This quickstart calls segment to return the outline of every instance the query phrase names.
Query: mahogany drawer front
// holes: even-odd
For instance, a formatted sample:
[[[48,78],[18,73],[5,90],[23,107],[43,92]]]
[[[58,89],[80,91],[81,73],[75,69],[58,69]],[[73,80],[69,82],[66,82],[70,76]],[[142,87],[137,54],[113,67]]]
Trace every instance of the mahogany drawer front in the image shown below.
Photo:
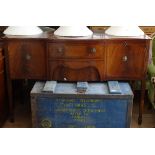
[[[104,61],[91,61],[87,60],[83,61],[70,60],[66,61],[61,60],[57,60],[55,61],[50,61],[49,64],[49,72],[50,70],[49,78],[50,80],[67,81],[102,81],[104,78]]]
[[[55,58],[85,58],[90,59],[88,58],[100,59],[104,59],[105,52],[104,51],[104,44],[99,43],[93,44],[81,44],[73,43],[75,44],[67,43],[49,43],[48,46],[48,51],[49,57],[50,59]]]
[[[117,78],[122,79],[131,78],[142,78],[145,76],[147,68],[148,56],[148,50],[145,42],[143,41],[137,41],[139,42],[133,41],[125,41],[123,42],[117,41],[115,42],[111,43],[110,42],[106,48],[106,72],[107,78]]]

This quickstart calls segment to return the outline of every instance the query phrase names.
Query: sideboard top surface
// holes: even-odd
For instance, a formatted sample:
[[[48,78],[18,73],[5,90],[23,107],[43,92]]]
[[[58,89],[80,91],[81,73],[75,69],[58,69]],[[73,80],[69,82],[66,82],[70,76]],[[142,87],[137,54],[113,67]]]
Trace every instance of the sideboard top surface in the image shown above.
[[[139,39],[145,40],[149,40],[152,39],[148,36],[147,35],[135,37],[117,37],[109,36],[103,33],[104,32],[100,33],[95,33],[91,36],[85,37],[62,37],[56,36],[52,33],[45,32],[39,35],[31,35],[27,36],[21,35],[22,36],[9,35],[5,35],[1,36],[0,40],[10,40],[14,39],[12,40],[21,39],[19,40],[23,39],[26,40],[24,39],[40,40],[45,40],[50,42],[54,41],[52,42],[63,41],[92,41],[90,40],[94,41],[97,40],[95,41],[111,40],[129,40],[133,39],[138,40],[136,39],[140,40]]]

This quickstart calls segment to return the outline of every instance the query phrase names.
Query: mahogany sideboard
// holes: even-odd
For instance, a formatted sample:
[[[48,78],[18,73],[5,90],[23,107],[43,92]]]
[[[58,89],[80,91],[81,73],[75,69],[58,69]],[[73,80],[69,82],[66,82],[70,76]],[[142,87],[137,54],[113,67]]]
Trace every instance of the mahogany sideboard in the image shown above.
[[[141,37],[129,38],[116,38],[108,36],[103,33],[92,34],[94,35],[90,37],[73,38],[57,37],[50,33],[43,33],[42,35],[32,36],[3,36],[2,39],[4,42],[5,55],[6,59],[7,79],[8,90],[11,120],[13,121],[13,111],[12,88],[12,80],[19,79],[51,80],[66,81],[95,81],[118,80],[127,80],[131,81],[140,80],[141,82],[141,100],[139,106],[139,112],[138,123],[141,124],[142,122],[142,115],[144,103],[145,82],[146,78],[148,59],[150,42],[150,38],[146,35]]]

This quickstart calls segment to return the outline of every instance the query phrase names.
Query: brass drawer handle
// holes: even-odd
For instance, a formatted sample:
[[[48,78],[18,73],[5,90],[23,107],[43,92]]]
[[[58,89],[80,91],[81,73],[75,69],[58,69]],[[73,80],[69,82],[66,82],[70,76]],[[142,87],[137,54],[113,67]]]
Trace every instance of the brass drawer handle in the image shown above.
[[[64,49],[63,51],[63,48],[59,48],[56,50],[60,53],[63,53]]]
[[[64,81],[67,81],[67,78],[64,77]]]
[[[26,60],[31,60],[31,55],[30,54],[26,54]]]
[[[92,53],[96,53],[96,48],[91,48],[90,51]]]
[[[129,57],[125,56],[122,58],[122,61],[127,62],[128,58]]]

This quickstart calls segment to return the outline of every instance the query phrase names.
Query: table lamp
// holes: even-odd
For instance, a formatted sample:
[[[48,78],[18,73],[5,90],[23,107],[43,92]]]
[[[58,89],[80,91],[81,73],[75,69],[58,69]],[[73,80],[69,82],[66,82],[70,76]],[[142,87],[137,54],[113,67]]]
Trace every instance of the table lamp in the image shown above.
[[[108,35],[120,37],[130,37],[143,36],[144,34],[144,32],[137,26],[112,26],[110,27],[104,32]]]
[[[42,33],[43,32],[39,27],[35,26],[9,26],[9,27],[5,29],[3,33],[6,35],[37,35]]]
[[[92,31],[85,26],[60,26],[54,33],[54,35],[58,36],[69,37],[81,37],[90,36],[94,33]]]

